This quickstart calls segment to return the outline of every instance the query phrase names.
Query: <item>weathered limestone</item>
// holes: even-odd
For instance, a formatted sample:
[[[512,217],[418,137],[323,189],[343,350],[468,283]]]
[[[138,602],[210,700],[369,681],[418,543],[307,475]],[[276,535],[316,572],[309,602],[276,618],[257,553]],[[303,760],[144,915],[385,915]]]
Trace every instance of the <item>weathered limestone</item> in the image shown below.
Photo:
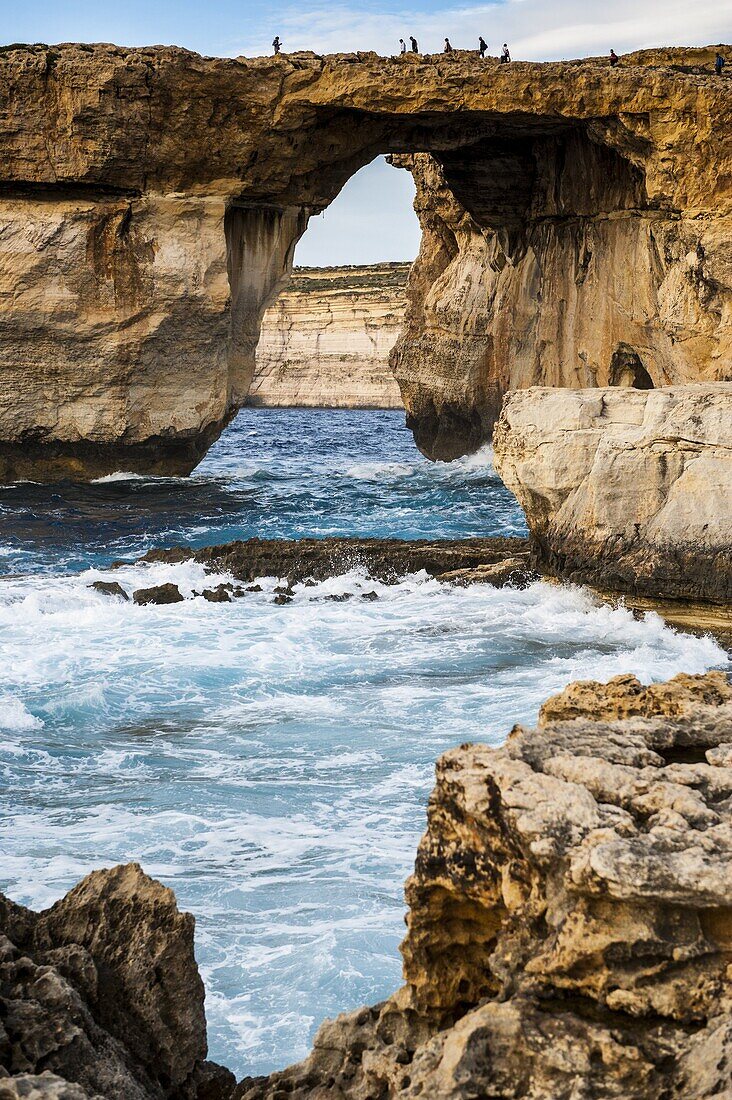
[[[730,894],[732,887],[732,688],[722,673],[679,678],[645,689],[633,676],[572,686],[545,706],[537,730],[515,728],[502,749],[467,744],[442,756],[414,874],[407,884],[408,930],[403,946],[406,987],[385,1002],[323,1024],[308,1060],[269,1078],[243,1080],[234,1094],[240,1100],[426,1100],[472,1100],[476,1098],[551,1100],[687,1100],[732,1094],[732,1012]]]
[[[264,315],[256,357],[256,367],[246,403],[267,406],[303,406],[361,408],[403,408],[399,388],[389,368],[389,355],[400,331],[403,319],[409,263],[387,263],[370,266],[296,269],[290,283]]]
[[[0,1098],[7,1100],[15,1097],[84,1100],[85,1096],[132,1100],[222,1100],[234,1083],[228,1071],[205,1061],[207,1048],[203,988],[193,953],[193,917],[178,911],[173,893],[144,874],[136,863],[90,874],[51,908],[38,915],[0,896]]]
[[[560,575],[607,590],[667,599],[706,600],[732,605],[732,382],[641,391],[633,389],[561,390],[538,388],[508,394],[494,438],[496,469],[521,502],[542,564]]]
[[[416,169],[425,241],[412,281],[406,337],[395,352],[395,370],[418,444],[433,457],[452,457],[485,439],[506,388],[540,382],[575,385],[650,379],[658,383],[730,378],[732,143],[728,82],[711,75],[712,50],[645,51],[611,71],[604,59],[544,65],[480,63],[474,54],[386,59],[370,54],[209,60],[179,49],[64,45],[5,48],[0,63],[0,477],[93,476],[119,468],[178,473],[190,469],[248,394],[262,314],[286,283],[295,244],[312,212],[323,210],[353,173],[379,153],[430,154]]]

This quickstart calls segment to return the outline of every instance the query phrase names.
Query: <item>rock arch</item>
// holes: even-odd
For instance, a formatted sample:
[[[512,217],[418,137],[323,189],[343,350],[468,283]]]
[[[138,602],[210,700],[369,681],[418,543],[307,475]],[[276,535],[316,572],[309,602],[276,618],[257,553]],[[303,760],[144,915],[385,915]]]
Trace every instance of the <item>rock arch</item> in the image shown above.
[[[262,312],[287,278],[294,247],[311,214],[326,207],[350,176],[380,153],[391,154],[415,175],[424,243],[410,278],[408,320],[392,361],[418,445],[432,457],[452,458],[487,439],[506,389],[534,384],[581,386],[607,383],[612,350],[622,343],[649,349],[645,367],[658,382],[726,375],[731,369],[729,261],[720,243],[729,238],[732,202],[725,176],[713,168],[732,142],[728,105],[717,82],[695,72],[704,50],[638,54],[614,72],[603,62],[480,66],[473,54],[385,59],[371,54],[214,60],[168,48],[127,50],[111,46],[12,47],[0,55],[0,377],[0,477],[95,476],[118,468],[177,473],[189,471],[247,395]],[[704,133],[715,136],[716,159],[704,155]]]

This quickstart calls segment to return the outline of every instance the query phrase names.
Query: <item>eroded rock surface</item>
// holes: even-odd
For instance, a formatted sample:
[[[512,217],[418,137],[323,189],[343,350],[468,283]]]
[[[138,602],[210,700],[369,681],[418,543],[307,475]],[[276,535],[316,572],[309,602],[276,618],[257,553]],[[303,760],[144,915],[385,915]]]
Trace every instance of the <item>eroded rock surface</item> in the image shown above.
[[[508,394],[494,440],[496,469],[523,506],[531,533],[545,567],[571,579],[592,583],[599,588],[668,599],[707,600],[732,605],[732,383],[716,383],[646,391],[613,389],[568,391],[539,388]]]
[[[389,366],[389,354],[399,334],[404,316],[408,263],[326,268],[297,268],[288,286],[264,315],[256,355],[256,368],[246,403],[261,406],[306,406],[341,408],[403,408],[399,388]]]
[[[136,863],[91,873],[53,907],[37,914],[0,897],[0,1076],[1,1100],[82,1100],[99,1096],[113,1100],[223,1100],[233,1084],[233,1076],[206,1060],[207,1046],[203,987],[193,953],[194,918],[178,910],[173,892],[146,876]]]
[[[270,1077],[243,1081],[235,1094],[242,1100],[388,1100],[475,1100],[479,1097],[543,1100],[684,1100],[728,1096],[732,1091],[732,923],[732,688],[723,673],[681,677],[646,689],[632,676],[574,685],[544,706],[538,729],[515,728],[503,748],[467,744],[442,756],[413,875],[407,883],[408,931],[403,946],[405,987],[383,1004],[354,1012],[322,1025],[308,1061]]]
[[[327,206],[352,174],[379,153],[431,155],[417,171],[425,242],[411,283],[408,327],[393,362],[419,447],[433,457],[451,458],[485,439],[506,388],[543,382],[565,386],[730,378],[732,100],[726,80],[713,77],[713,49],[648,51],[627,57],[612,71],[604,59],[546,64],[479,62],[474,52],[435,57],[380,58],[373,54],[214,60],[173,48],[62,45],[5,47],[0,56],[0,313],[3,335],[0,363],[0,478],[93,477],[119,469],[178,474],[191,469],[249,393],[262,314],[283,287],[309,216]]]

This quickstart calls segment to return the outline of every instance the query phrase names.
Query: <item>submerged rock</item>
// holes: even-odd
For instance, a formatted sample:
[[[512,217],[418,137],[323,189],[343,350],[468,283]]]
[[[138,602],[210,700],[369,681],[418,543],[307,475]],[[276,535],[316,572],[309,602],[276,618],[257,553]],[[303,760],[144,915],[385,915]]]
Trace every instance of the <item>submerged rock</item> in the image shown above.
[[[662,1100],[727,1096],[732,1088],[732,935],[729,930],[732,871],[732,688],[722,672],[700,677],[686,676],[646,689],[633,677],[573,686],[545,705],[538,729],[515,728],[503,748],[466,744],[441,757],[414,873],[407,884],[408,930],[403,946],[405,987],[385,1002],[323,1024],[307,1061],[269,1077],[242,1081],[235,1094],[241,1100],[385,1100],[466,1100],[480,1097],[573,1100],[580,1097]]]
[[[538,388],[508,394],[494,440],[496,469],[522,505],[543,566],[571,580],[592,584],[601,589],[669,600],[714,601],[732,608],[732,382],[647,390],[611,388],[575,391]]]
[[[169,582],[160,585],[139,589],[133,593],[133,599],[135,604],[140,605],[147,605],[151,604],[162,605],[177,603],[182,602],[184,598],[177,585]]]

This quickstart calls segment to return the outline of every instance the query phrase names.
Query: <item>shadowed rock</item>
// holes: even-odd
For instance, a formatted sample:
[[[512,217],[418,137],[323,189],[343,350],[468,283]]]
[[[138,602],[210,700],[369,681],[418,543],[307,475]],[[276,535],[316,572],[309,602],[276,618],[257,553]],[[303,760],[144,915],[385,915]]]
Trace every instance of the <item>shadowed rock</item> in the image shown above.
[[[0,1066],[17,1078],[8,1096],[56,1097],[60,1100],[77,1100],[85,1095],[136,1100],[171,1098],[202,1100],[216,1095],[217,1081],[232,1083],[230,1075],[205,1061],[207,1050],[203,987],[193,953],[194,918],[178,910],[173,892],[146,876],[136,863],[91,873],[53,907],[37,914],[0,897]],[[47,1077],[30,1080],[43,1069],[78,1085],[86,1093],[65,1088]]]

